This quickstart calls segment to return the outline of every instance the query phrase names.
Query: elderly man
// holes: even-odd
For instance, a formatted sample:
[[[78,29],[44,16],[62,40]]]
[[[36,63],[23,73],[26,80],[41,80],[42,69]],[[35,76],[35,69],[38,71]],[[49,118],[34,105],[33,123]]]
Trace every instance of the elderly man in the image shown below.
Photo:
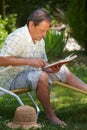
[[[7,87],[5,88],[11,90],[13,89],[25,87],[29,87],[30,89],[35,90],[37,97],[43,106],[47,117],[51,122],[57,124],[61,125],[65,125],[64,121],[60,120],[55,114],[51,106],[50,101],[49,85],[50,85],[52,80],[57,79],[55,80],[60,80],[63,82],[65,82],[70,85],[75,86],[80,89],[86,91],[87,91],[87,85],[70,72],[68,68],[64,65],[60,67],[49,69],[43,70],[43,67],[47,65],[47,58],[45,50],[45,44],[43,39],[46,35],[51,23],[51,19],[48,13],[43,9],[37,9],[30,15],[27,21],[26,25],[16,30],[9,35],[6,40],[5,43],[2,48],[0,54],[0,71],[2,71],[2,73],[0,76],[0,83],[1,85]],[[53,75],[56,73],[56,77]]]

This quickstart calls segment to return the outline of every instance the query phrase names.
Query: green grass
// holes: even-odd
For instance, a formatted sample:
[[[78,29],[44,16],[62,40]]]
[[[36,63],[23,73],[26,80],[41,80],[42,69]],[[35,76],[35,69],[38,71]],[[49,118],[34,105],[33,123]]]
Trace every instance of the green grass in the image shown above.
[[[41,105],[37,99],[36,100],[35,94],[33,91],[32,94],[39,105],[41,111],[39,117],[38,121],[43,127],[42,126],[41,130],[87,130],[87,96],[80,93],[76,92],[73,90],[66,88],[55,86],[52,85],[51,90],[51,103],[54,110],[57,116],[58,116],[67,123],[67,127],[63,128],[57,125],[55,125],[51,123],[47,120],[46,119],[44,111]],[[6,126],[6,122],[11,121],[13,121],[14,114],[15,110],[19,105],[17,101],[12,97],[8,95],[3,95],[5,96],[0,97],[0,117],[1,115],[0,122],[0,130],[9,130],[11,129]],[[87,83],[87,67],[83,65],[79,65],[79,67],[70,68],[71,70],[72,71],[77,75],[83,80]],[[23,100],[25,104],[32,105],[33,105],[31,101],[27,98],[26,98],[24,94],[19,96],[23,99]],[[16,130],[20,130],[22,129],[18,129]]]

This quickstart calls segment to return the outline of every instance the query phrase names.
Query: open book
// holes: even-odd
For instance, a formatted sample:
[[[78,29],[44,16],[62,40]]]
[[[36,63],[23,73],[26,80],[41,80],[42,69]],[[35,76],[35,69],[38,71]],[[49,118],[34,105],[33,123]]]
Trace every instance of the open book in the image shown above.
[[[67,57],[64,59],[63,59],[51,64],[49,64],[43,68],[45,69],[58,66],[60,67],[61,66],[64,64],[65,64],[71,61],[77,57],[77,55],[76,55],[72,53],[72,54]]]

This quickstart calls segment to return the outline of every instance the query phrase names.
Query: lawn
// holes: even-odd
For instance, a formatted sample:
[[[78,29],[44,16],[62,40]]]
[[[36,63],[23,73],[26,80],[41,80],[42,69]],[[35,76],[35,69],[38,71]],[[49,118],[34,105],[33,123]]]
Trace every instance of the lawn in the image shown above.
[[[46,119],[44,111],[41,105],[38,100],[37,100],[34,92],[32,92],[32,94],[37,102],[39,106],[41,111],[39,117],[38,121],[43,127],[42,126],[41,130],[87,130],[87,96],[83,94],[76,92],[75,91],[70,89],[57,86],[52,85],[50,93],[51,101],[52,106],[57,116],[58,116],[67,123],[67,126],[64,128],[61,127],[57,125],[54,125],[47,120]],[[0,130],[10,130],[6,125],[7,122],[9,121],[13,121],[14,114],[15,110],[19,105],[17,101],[12,97],[8,95],[3,95],[5,96],[0,97]],[[87,83],[87,67],[85,65],[81,64],[79,64],[79,67],[70,67],[71,71],[73,72],[80,78]],[[31,101],[27,98],[26,98],[24,94],[19,96],[23,99],[23,100],[25,104],[32,105],[33,105]],[[22,129],[18,129],[16,130],[20,130]]]

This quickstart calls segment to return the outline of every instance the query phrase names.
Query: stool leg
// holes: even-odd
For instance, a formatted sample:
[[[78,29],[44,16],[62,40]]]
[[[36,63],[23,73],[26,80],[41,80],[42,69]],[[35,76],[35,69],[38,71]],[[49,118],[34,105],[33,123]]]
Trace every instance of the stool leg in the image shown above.
[[[37,118],[38,118],[40,111],[39,107],[38,106],[34,100],[31,94],[28,92],[27,94],[30,99],[31,99],[35,106],[37,113]]]

